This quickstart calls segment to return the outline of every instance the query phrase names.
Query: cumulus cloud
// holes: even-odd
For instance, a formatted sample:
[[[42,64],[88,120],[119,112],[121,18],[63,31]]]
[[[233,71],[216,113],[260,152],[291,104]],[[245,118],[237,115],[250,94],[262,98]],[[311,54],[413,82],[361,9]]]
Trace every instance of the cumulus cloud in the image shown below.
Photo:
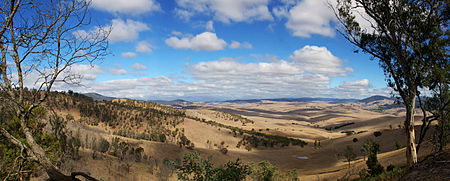
[[[374,95],[389,95],[392,90],[393,89],[387,88],[375,89],[371,87],[370,82],[368,79],[359,79],[361,80],[349,81],[345,81],[341,82],[339,86],[330,90],[330,95],[335,96],[333,97],[351,98],[355,98],[355,96],[357,96],[356,98],[361,98],[368,97]]]
[[[331,37],[335,36],[335,24],[338,24],[337,19],[330,5],[334,7],[338,4],[336,0],[301,0],[297,1],[283,0],[280,6],[276,6],[272,8],[272,14],[279,19],[287,18],[287,21],[284,26],[291,31],[294,36],[308,38],[312,35],[319,35]],[[364,8],[358,7],[351,13],[356,16],[356,20],[364,30],[372,31],[373,29],[370,25],[375,22],[370,19],[363,9]]]
[[[145,99],[175,99],[180,98],[195,101],[212,101],[238,99],[296,97],[328,97],[351,98],[361,98],[375,94],[388,95],[389,89],[375,89],[371,87],[368,79],[341,82],[338,87],[330,87],[330,83],[333,78],[346,76],[352,69],[345,67],[343,61],[331,53],[326,47],[310,46],[297,49],[285,60],[272,56],[263,57],[269,61],[263,60],[255,62],[248,62],[245,57],[224,57],[216,60],[204,61],[193,64],[186,64],[185,74],[189,77],[189,81],[179,76],[172,76],[142,77],[131,79],[121,79],[105,81],[88,81],[84,83],[84,87],[79,88],[71,87],[73,91],[88,92],[97,92],[109,96]],[[129,74],[118,65],[106,71],[116,75]],[[136,63],[131,66],[134,70],[146,70],[146,66]],[[81,71],[88,67],[79,67]],[[91,79],[95,77],[99,72],[98,70]],[[88,74],[94,71],[84,71]]]
[[[226,47],[227,43],[222,39],[218,38],[215,33],[209,32],[204,32],[195,36],[187,36],[179,38],[180,37],[171,37],[165,40],[165,43],[169,46],[176,49],[191,49],[197,51],[215,51],[222,50]]]
[[[140,41],[136,46],[136,52],[143,53],[151,53],[152,51],[152,49],[151,49],[153,46],[145,41]]]
[[[293,60],[295,64],[302,68],[303,71],[311,73],[315,73],[327,75],[335,77],[338,76],[346,76],[346,72],[353,72],[354,70],[349,67],[342,67],[343,61],[337,57],[332,54],[326,47],[310,46],[306,46],[302,48],[294,51],[292,55],[288,57]]]
[[[108,70],[106,71],[114,75],[127,75],[129,72],[122,68],[120,67],[122,66],[116,65],[115,68],[106,69]]]
[[[132,68],[135,70],[147,70],[147,67],[144,65],[137,63],[136,63],[132,65]]]
[[[334,36],[335,34],[334,27],[331,26],[330,23],[335,20],[335,16],[331,9],[327,6],[327,0],[302,0],[296,5],[287,12],[287,18],[288,20],[285,25],[289,30],[291,30],[294,36],[305,37],[309,37],[313,34],[317,34],[325,36]],[[284,14],[283,12],[278,14]]]
[[[121,57],[124,58],[133,58],[137,57],[137,54],[133,52],[123,52],[122,54],[121,52]]]
[[[138,39],[139,34],[140,32],[150,30],[150,29],[146,24],[141,22],[128,19],[125,22],[121,19],[113,19],[111,22],[111,29],[112,27],[110,34],[108,38],[111,43],[122,42],[129,42]]]
[[[229,48],[234,49],[242,48],[246,49],[250,49],[254,47],[250,44],[251,43],[245,42],[241,43],[237,41],[235,41],[233,40],[229,46]]]
[[[216,20],[227,23],[234,22],[247,22],[265,20],[272,20],[273,18],[268,9],[269,0],[176,0],[177,5],[176,12],[182,19],[189,19],[193,16],[197,14],[212,15]]]
[[[92,6],[93,8],[112,13],[118,13],[136,15],[148,12],[161,10],[159,4],[154,0],[93,0],[92,2]]]
[[[97,75],[102,74],[104,73],[102,69],[102,68],[97,65],[93,64],[94,65],[79,64],[75,64],[71,66],[70,66],[65,73],[66,74],[74,74],[81,75],[81,78],[87,80],[95,80],[97,77]]]

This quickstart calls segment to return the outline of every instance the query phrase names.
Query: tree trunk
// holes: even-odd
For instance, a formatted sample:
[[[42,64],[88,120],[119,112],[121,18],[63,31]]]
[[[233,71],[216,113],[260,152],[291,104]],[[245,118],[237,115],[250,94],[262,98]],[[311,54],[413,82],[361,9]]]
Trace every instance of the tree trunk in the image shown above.
[[[96,179],[84,173],[80,172],[75,172],[73,173],[69,176],[65,175],[55,166],[50,161],[45,154],[45,152],[40,145],[38,145],[34,139],[32,134],[30,130],[27,126],[26,123],[25,118],[22,118],[20,122],[28,144],[30,146],[28,152],[32,152],[33,155],[35,159],[39,164],[39,165],[43,167],[49,177],[48,181],[78,181],[80,180],[75,177],[78,175],[85,177],[88,180],[93,181],[97,181]]]
[[[415,94],[414,96],[410,96],[409,105],[406,105],[406,118],[405,122],[406,140],[407,145],[406,146],[407,151],[406,149],[407,164],[408,168],[410,168],[414,166],[417,162],[417,155],[415,141],[414,119],[415,105]]]

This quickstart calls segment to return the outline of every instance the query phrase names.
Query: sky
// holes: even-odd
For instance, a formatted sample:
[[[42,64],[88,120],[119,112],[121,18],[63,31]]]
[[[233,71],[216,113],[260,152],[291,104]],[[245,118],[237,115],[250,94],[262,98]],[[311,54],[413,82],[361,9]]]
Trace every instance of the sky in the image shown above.
[[[320,97],[337,98],[363,98],[374,95],[388,95],[391,91],[387,88],[384,75],[376,60],[371,60],[369,55],[354,52],[358,49],[350,43],[337,31],[339,27],[333,11],[329,8],[327,0],[93,0],[89,12],[91,24],[77,31],[83,34],[99,27],[112,27],[109,39],[109,55],[91,65],[78,64],[71,67],[71,71],[83,75],[82,86],[61,84],[54,86],[56,90],[72,90],[83,93],[94,92],[107,96],[145,100],[165,100],[182,99],[190,101],[218,101],[240,99]],[[334,0],[330,0],[329,4],[335,4]]]

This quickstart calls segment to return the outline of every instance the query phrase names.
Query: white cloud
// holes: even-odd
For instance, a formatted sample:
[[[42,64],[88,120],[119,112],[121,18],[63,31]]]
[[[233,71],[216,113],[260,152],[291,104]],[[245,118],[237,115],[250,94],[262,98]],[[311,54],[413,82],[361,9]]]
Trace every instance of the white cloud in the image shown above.
[[[335,88],[329,90],[330,94],[334,97],[351,98],[361,98],[368,97],[374,95],[389,95],[392,90],[392,89],[388,88],[374,89],[370,86],[370,81],[367,79],[359,79],[361,80],[349,81],[345,81],[341,82],[339,86]]]
[[[141,22],[128,19],[125,22],[121,19],[113,19],[111,22],[112,29],[108,38],[111,43],[120,42],[129,42],[138,39],[139,34],[140,32],[150,30],[150,29],[146,24]]]
[[[237,41],[235,41],[233,40],[231,44],[230,43],[229,48],[234,49],[241,48],[250,49],[254,47],[250,44],[251,43],[245,42],[241,43]]]
[[[207,22],[205,27],[207,31],[214,31],[213,20],[212,22],[211,20]]]
[[[346,76],[346,72],[353,72],[353,68],[345,67],[347,68],[342,67],[343,61],[337,57],[332,54],[326,47],[310,46],[306,46],[301,49],[295,50],[292,55],[288,57],[293,60],[295,64],[302,68],[303,71],[311,73],[315,73],[327,75],[335,77],[338,76]]]
[[[368,79],[341,82],[338,87],[330,87],[330,82],[336,77],[346,76],[353,69],[344,67],[344,62],[332,54],[326,47],[306,46],[291,53],[287,60],[281,60],[274,56],[260,57],[261,61],[246,63],[245,57],[226,57],[216,60],[199,62],[191,65],[187,64],[184,72],[189,79],[181,78],[177,76],[169,76],[147,77],[143,75],[138,78],[130,79],[121,79],[105,81],[93,81],[99,73],[103,73],[98,65],[92,72],[87,64],[74,68],[77,72],[82,72],[88,80],[80,87],[70,87],[73,91],[84,92],[96,92],[108,96],[146,99],[175,99],[180,98],[195,101],[204,101],[259,98],[302,97],[328,97],[351,98],[361,98],[377,94],[388,95],[389,89],[373,89]],[[115,75],[125,75],[129,72],[117,65],[107,71]],[[134,70],[147,70],[146,66],[136,63],[130,67]],[[59,85],[55,89],[68,90],[67,86]]]
[[[165,40],[165,43],[169,46],[176,49],[191,49],[197,51],[203,51],[201,50],[210,51],[215,51],[224,49],[227,44],[223,39],[219,39],[216,35],[215,33],[208,32],[204,32],[200,34],[199,34],[194,37],[191,36],[181,37],[181,39],[177,37],[171,37]]]
[[[145,41],[141,41],[137,44],[136,48],[136,52],[143,53],[151,53],[152,51],[152,49],[151,49],[153,46]]]
[[[123,52],[122,54],[121,52],[121,57],[124,58],[133,58],[137,57],[137,54],[133,52]]]
[[[161,10],[159,4],[154,0],[92,0],[92,6],[93,8],[112,13],[118,13],[136,15],[148,12]]]
[[[203,14],[212,15],[216,20],[227,23],[234,22],[247,22],[265,20],[272,20],[273,18],[268,9],[269,0],[176,0],[178,7],[176,9],[177,15],[184,19],[188,19],[197,14]]]
[[[132,65],[132,68],[136,70],[147,70],[147,67],[144,65],[137,63],[136,63]]]
[[[127,75],[129,72],[119,66],[116,66],[116,68],[113,68],[107,69],[108,72],[114,75]]]
[[[71,66],[70,66],[64,74],[66,75],[70,74],[74,74],[81,75],[81,78],[87,80],[94,80],[96,79],[98,74],[102,74],[104,73],[102,69],[102,68],[97,65],[93,64],[94,65],[79,64],[75,64]],[[62,76],[64,76],[63,74]]]
[[[335,34],[336,27],[334,25],[338,23],[332,8],[330,7],[336,7],[338,1],[334,0],[301,0],[297,1],[287,0],[283,0],[282,5],[273,7],[272,12],[274,16],[280,19],[286,18],[287,20],[285,27],[291,31],[294,36],[308,38],[315,34],[324,36],[333,37]],[[354,10],[352,14],[355,15],[357,21],[364,30],[372,31],[371,24],[372,21],[360,6]],[[351,2],[356,6],[355,1]]]
[[[291,30],[294,36],[305,37],[309,37],[313,34],[317,34],[325,36],[334,36],[335,32],[334,27],[331,26],[330,23],[335,20],[335,16],[331,9],[328,7],[327,0],[303,0],[289,10],[287,17],[288,20],[285,25],[289,30]],[[282,12],[278,14],[283,14]]]

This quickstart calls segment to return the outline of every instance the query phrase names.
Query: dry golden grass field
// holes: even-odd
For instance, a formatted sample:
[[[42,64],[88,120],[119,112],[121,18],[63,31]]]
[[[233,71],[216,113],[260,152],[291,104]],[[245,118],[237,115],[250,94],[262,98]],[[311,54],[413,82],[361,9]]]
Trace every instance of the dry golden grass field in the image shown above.
[[[402,127],[404,119],[402,109],[397,106],[387,109],[378,109],[380,105],[395,104],[390,100],[382,100],[374,103],[355,102],[339,104],[333,104],[325,102],[288,102],[272,101],[248,102],[192,103],[183,108],[177,108],[185,111],[186,117],[183,122],[176,126],[194,145],[193,149],[182,147],[169,140],[164,143],[113,135],[118,129],[100,122],[98,125],[89,125],[76,120],[80,119],[80,113],[76,110],[61,112],[62,116],[69,113],[74,116],[74,121],[68,122],[68,128],[79,137],[82,143],[79,160],[71,160],[63,163],[60,167],[67,172],[74,171],[81,171],[90,173],[94,177],[104,180],[176,180],[176,175],[172,169],[163,162],[167,160],[182,160],[184,154],[194,151],[199,152],[203,158],[211,156],[213,164],[221,164],[238,159],[245,163],[258,162],[266,160],[277,166],[283,171],[296,169],[301,180],[333,180],[346,176],[357,176],[360,169],[365,168],[365,156],[360,150],[363,144],[369,139],[379,142],[381,146],[379,160],[384,167],[391,165],[399,166],[405,164],[405,138]],[[308,142],[305,147],[291,145],[283,147],[279,146],[270,147],[260,146],[249,150],[242,146],[236,146],[243,137],[224,127],[210,125],[198,120],[210,121],[250,131],[255,131],[272,135],[278,135],[302,140]],[[127,142],[133,146],[143,147],[145,158],[139,161],[128,158],[122,160],[108,154],[94,153],[88,142],[93,139],[98,140],[103,137],[110,142],[114,137]],[[357,155],[357,159],[351,162],[350,168],[343,155],[347,146],[351,146]],[[418,155],[422,156],[431,153],[431,147],[426,142]],[[417,112],[416,121],[418,130],[420,123],[421,113]],[[223,147],[229,151],[225,154],[218,151]],[[382,132],[381,136],[373,136],[376,131]],[[144,130],[138,126],[137,130]]]

